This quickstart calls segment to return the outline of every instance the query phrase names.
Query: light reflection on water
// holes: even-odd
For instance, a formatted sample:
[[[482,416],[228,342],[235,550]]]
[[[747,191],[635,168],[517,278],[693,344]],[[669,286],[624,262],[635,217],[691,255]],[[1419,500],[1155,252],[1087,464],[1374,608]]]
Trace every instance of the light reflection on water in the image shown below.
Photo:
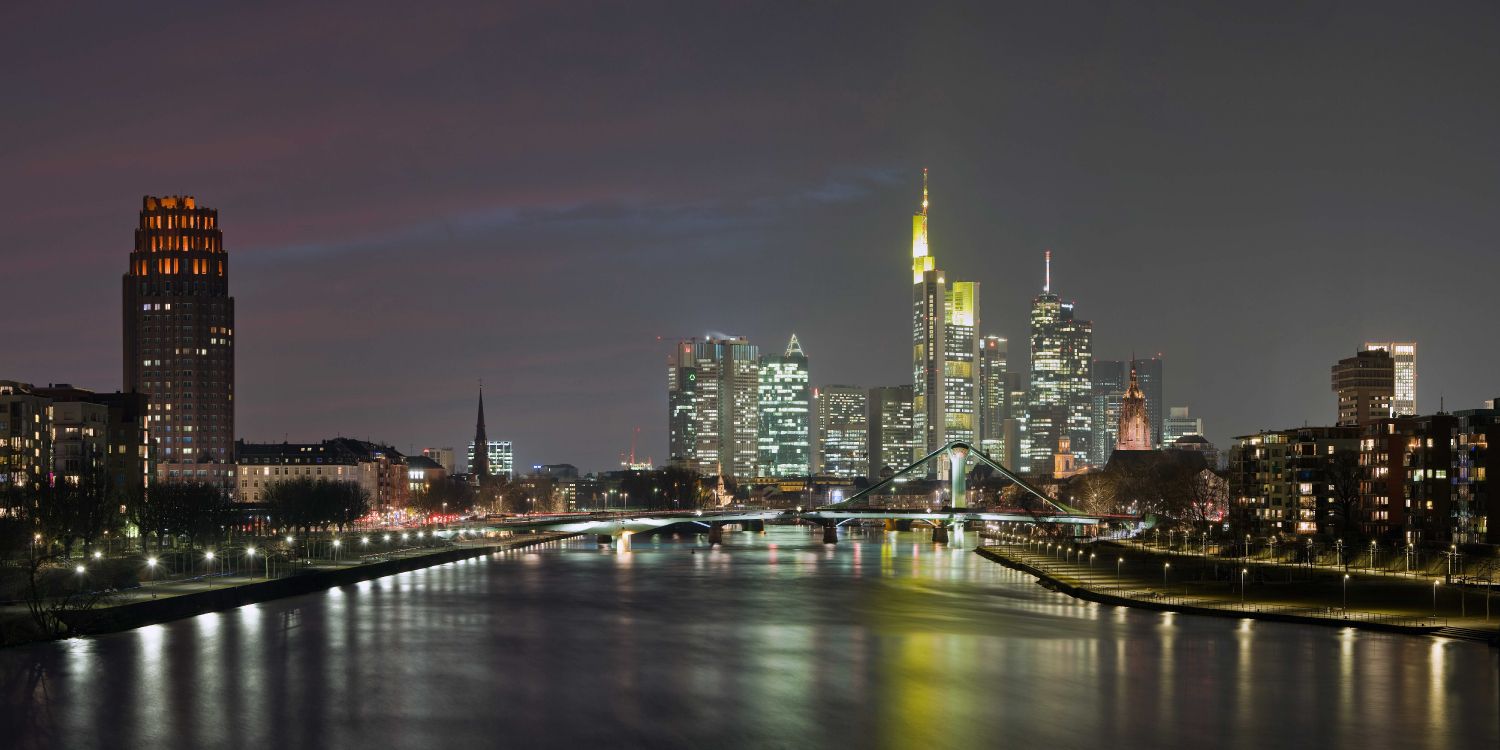
[[[1254,748],[1320,743],[1329,747],[1495,747],[1500,744],[1496,652],[1478,644],[1100,607],[1046,591],[1029,578],[960,549],[932,547],[925,534],[853,530],[834,548],[806,529],[772,527],[767,535],[727,533],[724,548],[704,549],[692,539],[636,539],[628,552],[596,546],[593,539],[449,564],[329,591],[112,635],[0,651],[0,745],[23,747],[430,747],[442,745],[725,747],[1147,747],[1188,745]]]

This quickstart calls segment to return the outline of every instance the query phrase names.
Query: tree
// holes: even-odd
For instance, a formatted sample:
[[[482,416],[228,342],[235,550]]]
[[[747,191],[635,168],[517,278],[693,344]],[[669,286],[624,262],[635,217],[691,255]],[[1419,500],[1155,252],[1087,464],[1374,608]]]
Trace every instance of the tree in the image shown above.
[[[1348,540],[1351,534],[1357,531],[1358,527],[1355,522],[1356,513],[1358,509],[1362,471],[1359,465],[1359,456],[1356,451],[1348,449],[1336,450],[1329,458],[1325,466],[1326,478],[1329,485],[1330,498],[1337,513],[1335,536]]]
[[[470,485],[445,478],[433,481],[426,489],[412,494],[410,502],[411,506],[416,511],[430,514],[448,512],[452,513],[466,510],[474,505],[476,494]]]
[[[264,494],[263,499],[275,524],[281,528],[305,531],[333,526],[342,529],[370,512],[370,494],[357,483],[300,477],[273,484]]]

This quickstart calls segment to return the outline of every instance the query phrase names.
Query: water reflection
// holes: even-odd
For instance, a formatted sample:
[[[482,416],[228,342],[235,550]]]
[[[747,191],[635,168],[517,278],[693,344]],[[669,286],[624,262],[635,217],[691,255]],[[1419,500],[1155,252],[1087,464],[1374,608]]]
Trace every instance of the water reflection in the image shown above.
[[[1299,626],[1135,612],[1085,603],[1041,589],[1029,578],[956,547],[933,547],[928,534],[846,529],[835,547],[803,529],[772,527],[768,535],[727,533],[723,548],[702,548],[700,538],[636,540],[629,551],[597,546],[593,539],[426,569],[334,590],[104,637],[0,651],[0,734],[19,747],[429,747],[441,745],[732,747],[1206,746],[1261,748],[1289,743],[1381,747],[1495,747],[1500,741],[1496,652],[1478,645]]]

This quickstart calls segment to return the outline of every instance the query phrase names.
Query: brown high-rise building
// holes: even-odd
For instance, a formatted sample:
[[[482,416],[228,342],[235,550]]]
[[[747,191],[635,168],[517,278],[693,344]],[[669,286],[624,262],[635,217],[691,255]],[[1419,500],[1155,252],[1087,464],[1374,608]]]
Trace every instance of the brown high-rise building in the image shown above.
[[[144,393],[149,397],[147,431],[155,455],[158,477],[165,481],[203,481],[232,489],[234,465],[234,302],[228,291],[228,262],[215,210],[197,206],[192,196],[145,196],[127,274],[123,277],[124,391]]]
[[[1332,367],[1332,387],[1338,398],[1338,426],[1365,426],[1377,420],[1391,418],[1395,392],[1395,362],[1390,353],[1384,350],[1358,351],[1355,356],[1341,360]]]

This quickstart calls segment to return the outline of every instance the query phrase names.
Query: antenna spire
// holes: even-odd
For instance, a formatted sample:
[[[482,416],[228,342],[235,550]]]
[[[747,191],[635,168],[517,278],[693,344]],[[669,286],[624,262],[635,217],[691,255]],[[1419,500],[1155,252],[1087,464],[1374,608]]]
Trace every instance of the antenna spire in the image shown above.
[[[928,170],[925,166],[923,169],[923,188],[921,210],[922,215],[926,217],[929,203],[928,194]]]
[[[1050,249],[1044,251],[1045,276],[1044,285],[1044,293],[1050,293],[1050,264],[1051,256]]]

